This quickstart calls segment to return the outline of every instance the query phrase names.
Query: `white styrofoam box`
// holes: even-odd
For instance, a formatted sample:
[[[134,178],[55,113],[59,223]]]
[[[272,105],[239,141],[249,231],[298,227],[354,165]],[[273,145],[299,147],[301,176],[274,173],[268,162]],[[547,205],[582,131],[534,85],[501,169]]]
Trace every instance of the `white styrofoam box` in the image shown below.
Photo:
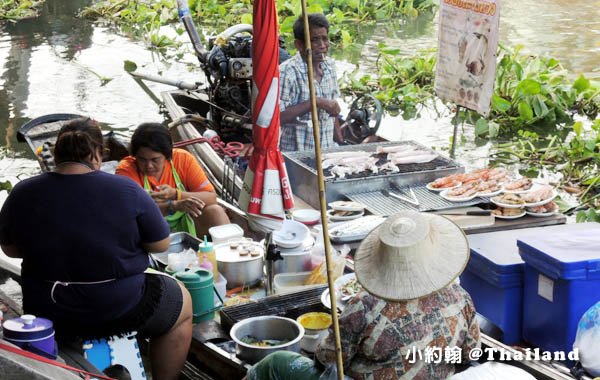
[[[239,225],[235,224],[226,224],[224,225],[217,226],[209,228],[209,233],[212,239],[213,244],[225,243],[230,240],[243,237],[244,233],[243,229]]]

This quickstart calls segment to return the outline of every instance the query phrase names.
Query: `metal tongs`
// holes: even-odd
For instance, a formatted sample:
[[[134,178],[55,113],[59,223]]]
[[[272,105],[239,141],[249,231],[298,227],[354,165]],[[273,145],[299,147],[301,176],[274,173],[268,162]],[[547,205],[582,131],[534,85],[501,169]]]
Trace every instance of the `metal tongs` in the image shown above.
[[[406,197],[390,191],[386,189],[382,189],[381,192],[386,196],[390,197],[390,196],[402,201],[406,202],[419,208],[420,204],[420,203],[411,187],[408,187],[410,194],[411,198]]]

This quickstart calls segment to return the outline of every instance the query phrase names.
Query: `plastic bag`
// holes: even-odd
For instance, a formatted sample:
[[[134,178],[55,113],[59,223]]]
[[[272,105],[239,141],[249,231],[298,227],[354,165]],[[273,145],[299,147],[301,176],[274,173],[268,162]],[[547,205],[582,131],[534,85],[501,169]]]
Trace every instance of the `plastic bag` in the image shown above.
[[[339,251],[335,251],[331,253],[332,273],[333,279],[334,281],[338,278],[343,274],[346,262],[345,259],[346,255],[351,251],[348,245],[344,244]],[[326,261],[324,261],[316,267],[310,274],[304,282],[304,285],[323,284],[327,283],[327,268]]]
[[[586,311],[579,321],[575,341],[572,347],[579,350],[579,357],[582,367],[591,375],[595,377],[600,376],[600,349],[597,348],[600,341],[600,301]]]
[[[328,364],[323,372],[319,378],[319,380],[336,380],[338,379],[337,366],[332,364]],[[344,379],[347,380],[352,380],[351,378],[345,375],[344,374]]]
[[[515,366],[497,362],[487,362],[483,364],[474,366],[462,372],[456,374],[450,377],[449,380],[504,380],[508,379],[515,380],[535,380],[535,377],[523,370]]]

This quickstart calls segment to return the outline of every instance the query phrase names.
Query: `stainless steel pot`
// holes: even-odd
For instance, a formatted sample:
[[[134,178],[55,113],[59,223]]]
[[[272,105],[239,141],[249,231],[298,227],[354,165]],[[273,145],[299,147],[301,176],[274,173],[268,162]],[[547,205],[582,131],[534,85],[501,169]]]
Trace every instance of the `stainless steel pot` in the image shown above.
[[[273,262],[274,274],[285,273],[295,273],[309,271],[311,270],[311,250],[316,240],[309,234],[300,246],[292,248],[277,248],[280,250],[283,260],[277,260]]]
[[[218,270],[227,280],[227,288],[229,289],[241,286],[252,286],[262,280],[264,274],[263,269],[264,248],[258,242],[244,242],[237,247],[233,247],[230,243],[216,244],[215,248]],[[249,254],[242,256],[240,253],[242,249],[242,244],[251,247],[255,252],[259,252],[259,256],[253,256]]]
[[[260,316],[245,319],[234,324],[230,332],[230,336],[236,342],[236,354],[238,358],[243,360],[250,364],[254,364],[269,354],[276,351],[285,350],[296,352],[300,352],[300,343],[305,331],[303,327],[297,322],[288,318],[276,316]],[[246,336],[251,336],[261,340],[284,340],[288,342],[279,345],[262,347],[245,343],[241,340]]]

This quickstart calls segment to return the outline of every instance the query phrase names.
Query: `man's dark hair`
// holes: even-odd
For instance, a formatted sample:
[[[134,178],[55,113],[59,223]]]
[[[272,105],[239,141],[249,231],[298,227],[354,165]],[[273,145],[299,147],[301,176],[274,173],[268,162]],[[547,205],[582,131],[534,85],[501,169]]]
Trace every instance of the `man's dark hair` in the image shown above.
[[[130,152],[132,156],[136,155],[139,149],[143,148],[147,148],[153,151],[163,154],[168,161],[172,158],[173,142],[169,132],[164,126],[159,123],[143,123],[138,126],[132,136],[130,146]]]
[[[308,15],[308,19],[309,27],[321,27],[326,28],[327,32],[329,32],[329,23],[326,17],[321,13],[312,13]],[[302,15],[294,22],[293,26],[294,38],[298,40],[305,41],[305,31],[303,19]]]

